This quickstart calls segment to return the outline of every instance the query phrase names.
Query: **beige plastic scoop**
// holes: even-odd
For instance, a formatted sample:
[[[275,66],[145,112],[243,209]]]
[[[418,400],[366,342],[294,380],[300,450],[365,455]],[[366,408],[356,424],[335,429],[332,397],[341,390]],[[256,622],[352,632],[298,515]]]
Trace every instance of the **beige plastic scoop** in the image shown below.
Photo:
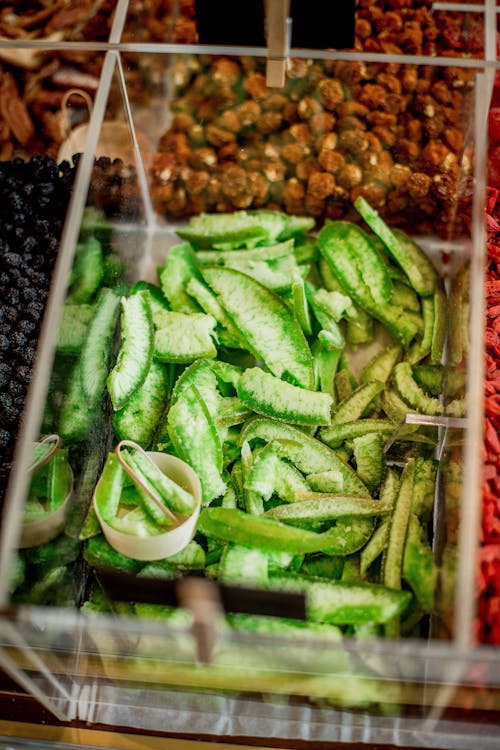
[[[93,502],[94,508],[104,534],[109,544],[118,552],[133,559],[144,561],[153,561],[162,559],[172,556],[187,546],[194,536],[201,505],[202,494],[200,482],[198,476],[188,464],[173,456],[159,452],[150,451],[145,453],[164,474],[192,494],[195,500],[195,508],[192,514],[186,517],[173,515],[176,525],[160,534],[142,537],[135,536],[118,531],[107,523],[100,514],[94,494]],[[121,459],[122,466],[132,476],[131,471]]]
[[[107,157],[112,160],[121,159],[125,165],[133,165],[136,161],[130,128],[126,122],[121,120],[109,120],[102,123],[95,158]],[[65,119],[67,136],[59,148],[57,159],[58,164],[65,160],[71,163],[73,155],[81,153],[85,150],[89,126],[88,122],[71,129],[67,107],[68,96],[77,94],[84,98],[90,115],[92,108],[92,101],[87,93],[74,88],[66,92],[61,107],[61,112]],[[137,130],[136,135],[143,161],[146,166],[150,163],[152,149],[148,138],[141,132]]]
[[[19,548],[22,549],[42,545],[57,537],[63,530],[65,525],[73,489],[73,474],[70,466],[69,468],[71,479],[69,492],[62,503],[51,513],[47,513],[42,517],[30,522],[22,524]],[[41,458],[30,465],[30,474],[47,463],[61,446],[60,438],[56,435],[48,435],[41,441],[35,444],[35,448],[46,446],[48,450],[41,452]]]

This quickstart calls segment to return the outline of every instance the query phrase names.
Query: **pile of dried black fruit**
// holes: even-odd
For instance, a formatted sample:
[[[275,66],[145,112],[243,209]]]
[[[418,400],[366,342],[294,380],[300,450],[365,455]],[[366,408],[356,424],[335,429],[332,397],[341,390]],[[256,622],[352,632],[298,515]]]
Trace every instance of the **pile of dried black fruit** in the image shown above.
[[[51,157],[36,154],[28,161],[18,158],[0,163],[0,506],[3,502],[28,385],[30,381],[36,353],[36,348],[63,225],[74,179],[75,167],[67,162],[58,165]]]

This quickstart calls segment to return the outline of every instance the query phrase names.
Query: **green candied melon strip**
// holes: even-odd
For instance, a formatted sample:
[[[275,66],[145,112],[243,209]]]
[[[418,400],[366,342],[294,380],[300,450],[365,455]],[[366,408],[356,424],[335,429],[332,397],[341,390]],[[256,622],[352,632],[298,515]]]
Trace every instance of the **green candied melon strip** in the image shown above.
[[[418,333],[422,323],[414,318],[415,313],[411,313],[396,305],[379,302],[385,293],[381,287],[375,292],[362,272],[352,242],[348,237],[338,236],[335,227],[327,224],[321,230],[318,236],[318,245],[322,255],[328,263],[346,293],[352,297],[353,301],[386,327],[393,337],[406,349]]]
[[[354,202],[354,206],[373,232],[381,239],[389,253],[405,273],[416,292],[423,296],[431,294],[435,288],[437,273],[425,254],[409,237],[399,230],[392,231],[373,207],[360,195]]]
[[[322,493],[309,492],[300,494],[299,502],[277,506],[267,511],[265,516],[277,519],[287,523],[297,520],[308,520],[327,521],[348,516],[367,517],[386,515],[391,511],[391,506],[386,505],[377,500],[357,496],[341,495],[333,495]]]
[[[133,395],[142,385],[148,373],[153,357],[153,339],[154,327],[148,300],[145,292],[139,292],[131,297],[121,299],[122,312],[121,317],[121,343],[116,362],[107,379],[108,391],[115,410],[123,408]]]
[[[306,390],[281,380],[257,367],[244,370],[237,384],[237,391],[240,401],[250,409],[258,413],[283,421],[295,424],[326,425],[330,424],[333,399],[329,394],[319,391]]]
[[[186,291],[186,287],[192,277],[201,279],[194,251],[190,244],[186,242],[172,247],[169,251],[164,266],[158,272],[161,289],[172,310],[185,313],[200,312],[200,308],[196,301],[192,299]]]
[[[79,243],[77,247],[76,257],[73,270],[71,276],[68,300],[73,303],[86,303],[90,301],[98,290],[103,281],[104,271],[104,258],[101,244],[97,238],[93,237],[89,237],[84,243]]]
[[[166,312],[163,317],[162,327],[158,329],[154,335],[154,357],[164,362],[183,363],[189,363],[204,357],[212,358],[218,354],[212,337],[215,333],[216,319],[204,313],[193,313],[189,314],[178,312]]]
[[[262,218],[254,212],[237,211],[230,213],[208,214],[204,213],[191,217],[187,227],[177,230],[178,237],[203,247],[207,247],[219,243],[227,243],[242,244],[249,239],[257,239],[265,241],[272,239],[280,233],[284,227],[284,220],[278,217],[274,231],[269,231],[269,227],[262,227]]]
[[[245,424],[240,434],[239,440],[240,446],[245,440],[249,442],[255,439],[259,439],[266,442],[278,441],[282,457],[288,459],[301,471],[306,474],[334,471],[341,475],[343,482],[343,493],[367,496],[369,493],[366,487],[350,466],[345,463],[326,445],[319,440],[310,436],[293,426],[270,419],[259,417],[254,417]]]
[[[343,520],[323,533],[318,533],[283,523],[274,519],[248,513],[235,508],[213,507],[204,509],[200,515],[198,529],[207,536],[266,551],[287,552],[294,554],[300,554],[324,551],[333,554],[350,555],[365,544],[373,530],[373,521],[367,518]]]
[[[312,355],[306,339],[292,312],[281,298],[251,278],[236,270],[220,267],[208,267],[203,269],[203,275],[207,282],[218,295],[219,300],[246,342],[249,351],[264,362],[273,375],[308,389],[314,389],[314,376]]]
[[[66,303],[63,308],[61,320],[58,333],[57,347],[57,351],[63,354],[76,354],[80,351],[85,339],[87,328],[94,311],[93,305],[89,304],[74,304]]]
[[[337,242],[343,246],[348,246],[357,269],[364,284],[369,288],[374,301],[378,306],[390,305],[392,297],[392,282],[389,275],[386,264],[378,252],[377,247],[373,244],[369,235],[357,225],[346,221],[336,221],[329,224],[322,232],[323,238],[328,238],[328,242]]]
[[[200,265],[227,265],[236,262],[241,262],[273,260],[293,254],[294,243],[292,239],[283,242],[271,245],[261,246],[249,249],[220,251],[211,249],[209,250],[200,250],[196,251],[196,258]]]
[[[203,504],[208,504],[215,498],[224,494],[226,487],[221,475],[223,463],[222,446],[212,417],[198,390],[194,385],[190,385],[178,396],[168,412],[168,432],[177,454],[197,472],[202,488]]]
[[[97,407],[105,391],[112,348],[112,344],[119,312],[120,299],[110,288],[102,287],[99,293],[93,316],[88,324],[86,337],[82,349],[80,363],[80,369],[82,392],[89,408]]]
[[[270,576],[270,586],[285,591],[303,592],[306,596],[306,609],[309,620],[341,625],[364,623],[384,623],[394,619],[406,609],[413,597],[409,591],[397,591],[379,584],[312,581],[302,576],[286,576],[274,574]]]
[[[115,433],[120,440],[128,439],[137,443],[144,448],[148,447],[153,439],[155,432],[167,404],[170,387],[170,379],[166,365],[153,360],[149,371],[143,384],[122,409],[114,412],[112,420]]]

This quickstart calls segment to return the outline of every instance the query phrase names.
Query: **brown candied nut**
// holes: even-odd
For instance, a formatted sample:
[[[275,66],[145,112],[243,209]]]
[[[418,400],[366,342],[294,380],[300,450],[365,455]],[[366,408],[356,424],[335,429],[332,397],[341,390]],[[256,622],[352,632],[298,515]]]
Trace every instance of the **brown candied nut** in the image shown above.
[[[385,103],[387,92],[382,85],[368,83],[358,88],[357,94],[357,100],[366,105],[369,109],[373,109],[377,107],[383,107]]]
[[[301,161],[295,166],[295,176],[300,180],[306,184],[310,176],[313,172],[317,172],[321,171],[321,167],[319,163],[316,159],[312,158],[308,158]]]
[[[11,74],[6,72],[3,75],[0,86],[0,114],[7,124],[17,142],[23,146],[28,146],[35,136],[35,128],[27,108],[24,102],[19,95],[19,91],[14,78]]]
[[[276,93],[272,93],[266,97],[262,104],[264,109],[271,111],[282,112],[284,109],[288,101],[287,97],[283,94]]]
[[[166,210],[166,206],[172,199],[174,194],[175,186],[174,182],[171,182],[159,185],[153,182],[152,191],[152,195],[154,207],[158,213],[162,213]]]
[[[345,101],[336,106],[336,113],[340,118],[354,116],[360,119],[368,118],[371,110],[359,101]]]
[[[236,106],[234,111],[239,121],[241,127],[245,128],[253,126],[261,114],[261,109],[258,103],[252,100],[247,100]]]
[[[211,174],[208,182],[205,188],[206,199],[208,204],[212,206],[216,204],[221,198],[222,194],[222,186],[221,181],[219,176]]]
[[[185,185],[188,196],[191,198],[198,195],[206,190],[211,175],[205,171],[191,171],[185,180]]]
[[[323,148],[318,155],[318,162],[323,169],[327,172],[334,174],[345,164],[345,157],[338,151]]]
[[[335,221],[344,219],[346,211],[346,204],[349,199],[348,195],[345,200],[341,199],[328,199],[326,202],[325,213],[325,217],[330,220]]]
[[[464,140],[463,133],[457,128],[444,128],[444,138],[447,144],[454,152],[459,153],[462,149]]]
[[[170,130],[169,129],[160,139],[158,145],[158,152],[169,152],[175,154],[178,163],[183,163],[187,164],[192,152],[186,133],[176,133]]]
[[[372,35],[372,26],[369,20],[365,18],[359,18],[359,17],[355,19],[355,36],[359,39],[369,39]]]
[[[383,151],[383,147],[381,141],[373,131],[367,131],[365,134],[368,143],[368,147],[367,151],[370,152],[377,153]]]
[[[284,180],[286,173],[286,168],[284,164],[281,160],[276,159],[268,162],[265,162],[263,172],[264,175],[270,184],[271,183],[281,182]]]
[[[283,146],[281,153],[282,157],[288,162],[295,165],[307,157],[310,153],[310,148],[304,144],[298,143],[290,143]]]
[[[381,38],[379,45],[380,48],[379,51],[385,54],[390,55],[397,55],[401,54],[401,48],[399,45],[399,37],[398,40],[398,45],[392,41]]]
[[[171,197],[165,205],[165,210],[168,215],[178,218],[183,217],[187,215],[187,196],[184,187],[180,186],[175,188]]]
[[[423,137],[423,132],[424,126],[421,120],[412,117],[407,120],[406,125],[406,135],[409,140],[416,142],[421,142]]]
[[[437,101],[441,104],[450,104],[452,100],[452,95],[450,90],[447,84],[442,80],[436,80],[432,85],[430,91],[431,94],[434,98]]]
[[[429,196],[426,199],[419,202],[418,207],[420,211],[428,216],[432,217],[433,222],[430,226],[432,227],[431,231],[436,234],[436,228],[435,224],[437,215],[439,210],[439,206],[436,200]],[[419,227],[420,233],[425,233],[425,229],[420,225]]]
[[[317,93],[320,101],[326,109],[331,111],[335,110],[337,106],[343,102],[345,97],[344,88],[341,82],[338,79],[324,78],[319,81],[317,88]]]
[[[195,122],[194,118],[188,113],[179,112],[174,114],[172,121],[172,130],[180,132],[188,132],[194,126]]]
[[[398,95],[402,93],[402,85],[400,79],[395,75],[389,73],[385,71],[383,71],[376,76],[376,83],[382,86],[389,92],[393,94],[398,94]]]
[[[282,197],[286,211],[291,214],[304,214],[305,189],[303,184],[295,178],[291,178],[286,181]]]
[[[356,155],[366,151],[368,147],[368,142],[363,131],[352,129],[346,129],[339,133],[338,138],[338,148],[345,152]]]
[[[253,203],[257,208],[265,205],[269,195],[269,186],[267,181],[263,175],[258,172],[248,172],[247,177],[250,190],[253,196]]]
[[[215,81],[220,82],[227,86],[233,86],[238,82],[241,77],[242,73],[240,66],[237,61],[224,57],[213,60],[212,66],[212,76]]]
[[[379,53],[383,52],[382,43],[378,37],[373,36],[365,40],[363,47],[365,52],[372,52]],[[400,52],[400,50],[397,51]]]
[[[317,151],[319,152],[324,149],[332,150],[336,149],[338,141],[338,137],[336,132],[332,131],[332,132],[321,134],[316,140],[315,146]]]
[[[179,174],[179,166],[175,157],[175,155],[167,151],[162,151],[154,155],[153,163],[151,167],[151,174],[153,181],[156,185],[165,185],[174,182],[177,178]]]
[[[227,144],[235,141],[236,137],[235,133],[216,126],[210,122],[205,129],[205,135],[207,142],[214,146],[215,148],[219,148]]]
[[[363,173],[359,165],[352,163],[348,164],[344,164],[335,174],[337,184],[348,190],[360,184],[363,179]]]
[[[244,80],[244,89],[250,96],[254,100],[260,100],[265,98],[268,92],[265,77],[262,73],[256,72],[250,72]]]
[[[321,112],[312,116],[309,121],[309,126],[313,135],[317,135],[331,132],[335,126],[335,118],[331,113],[325,112]]]
[[[230,161],[235,162],[237,158],[239,147],[236,141],[223,145],[218,151],[218,159],[221,164]]]
[[[231,164],[223,166],[220,172],[220,177],[223,196],[231,201],[235,206],[246,207],[249,205],[248,198],[248,184],[246,171],[237,165]]]
[[[387,11],[374,21],[378,31],[383,31],[400,32],[403,27],[403,19],[400,12],[392,11]]]
[[[422,163],[433,171],[441,167],[446,157],[450,152],[449,148],[443,143],[437,140],[431,140],[424,148],[422,152]]]
[[[387,188],[379,183],[371,182],[367,182],[355,187],[350,192],[350,199],[353,204],[360,195],[368,201],[373,208],[380,209],[384,207],[386,203],[387,192]]]
[[[397,161],[404,163],[411,164],[417,162],[420,158],[421,153],[419,144],[412,141],[406,138],[401,138],[394,142],[394,150]]]
[[[358,118],[352,115],[340,118],[339,118],[336,125],[336,130],[340,132],[344,130],[366,131],[367,125],[365,121]]]
[[[280,112],[270,111],[263,111],[260,115],[256,122],[257,131],[263,135],[269,135],[278,131],[279,131],[282,125],[282,115]]]
[[[398,114],[405,111],[407,107],[407,100],[402,96],[395,93],[389,93],[386,97],[385,102],[383,106],[386,111],[393,114]]]
[[[191,151],[188,163],[193,169],[206,169],[211,170],[215,169],[218,163],[218,157],[216,152],[213,148],[205,147],[201,147]]]
[[[387,209],[390,214],[403,214],[408,208],[409,201],[407,195],[396,190],[388,193],[387,199]]]
[[[418,202],[425,197],[426,197],[429,192],[432,182],[432,178],[428,175],[422,172],[414,172],[409,178],[407,184],[407,189],[410,196],[414,201]]]
[[[308,120],[314,115],[323,112],[322,104],[318,100],[311,96],[308,96],[301,98],[297,105],[297,110],[299,117],[303,120]]]
[[[314,195],[312,195],[308,192],[305,197],[304,205],[307,214],[317,218],[324,214],[325,210],[326,200],[318,198]]]
[[[236,110],[225,110],[216,121],[216,126],[224,130],[237,134],[241,129],[241,124],[240,119]]]
[[[307,77],[309,73],[309,64],[307,60],[303,59],[295,58],[289,59],[287,70],[287,78],[292,80],[297,79],[302,79]]]
[[[422,52],[423,36],[422,28],[418,22],[419,21],[406,21],[404,24],[404,29],[398,38],[398,43],[402,51],[408,54],[419,54]]]
[[[415,91],[418,79],[418,69],[414,66],[403,66],[399,78],[403,91],[411,92]]]
[[[371,132],[371,134],[375,135],[381,143],[383,147],[391,149],[395,144],[397,139],[396,132],[384,127],[375,127]]]
[[[199,123],[194,123],[189,129],[187,133],[189,140],[190,145],[194,148],[198,148],[205,145],[205,137],[203,125]]]
[[[395,189],[399,192],[405,192],[407,189],[408,183],[412,173],[411,169],[407,166],[399,163],[395,163],[389,172],[389,178]]]
[[[395,114],[394,114],[379,110],[373,110],[368,113],[366,119],[371,125],[386,128],[394,128],[397,124],[397,118]]]
[[[299,118],[298,115],[297,106],[296,102],[288,101],[283,110],[283,119],[284,123],[291,125],[297,122]]]
[[[389,173],[394,163],[392,155],[389,151],[379,151],[375,152],[367,151],[360,155],[359,159],[359,163],[363,170],[366,179],[380,181],[385,183],[388,179]]]
[[[451,89],[462,89],[471,86],[472,83],[470,71],[456,67],[450,66],[444,69],[443,74],[443,79]]]
[[[332,174],[325,172],[314,172],[310,174],[307,184],[307,195],[308,195],[318,200],[323,200],[333,193],[335,185],[335,179]]]
[[[287,132],[294,141],[305,144],[309,145],[312,141],[312,135],[310,129],[306,123],[296,123],[291,125]]]

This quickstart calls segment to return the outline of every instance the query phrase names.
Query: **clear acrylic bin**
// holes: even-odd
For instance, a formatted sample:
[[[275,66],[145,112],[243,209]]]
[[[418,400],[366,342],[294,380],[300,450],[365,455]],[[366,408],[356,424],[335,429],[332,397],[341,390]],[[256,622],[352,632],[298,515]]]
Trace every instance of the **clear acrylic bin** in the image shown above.
[[[86,52],[99,49],[104,58],[61,243],[60,252],[40,339],[37,359],[2,518],[0,556],[0,665],[59,718],[185,734],[395,744],[444,748],[497,747],[500,724],[500,657],[496,648],[478,644],[475,637],[477,556],[481,502],[484,332],[484,199],[486,186],[487,114],[496,64],[494,3],[448,7],[463,16],[464,28],[475,27],[479,14],[484,20],[484,43],[455,58],[428,55],[292,50],[297,72],[302,64],[330,72],[341,61],[347,70],[368,66],[373,76],[418,74],[469,91],[454,114],[454,128],[462,139],[447,161],[456,165],[453,199],[436,189],[433,209],[414,198],[400,204],[396,189],[385,187],[381,201],[390,224],[397,220],[419,241],[445,279],[449,294],[459,293],[469,310],[468,337],[459,366],[465,368],[466,417],[443,417],[426,420],[439,431],[436,454],[441,466],[434,510],[435,551],[440,559],[457,561],[443,585],[427,638],[344,637],[340,640],[243,633],[226,626],[212,600],[213,587],[201,587],[168,623],[118,602],[109,614],[80,608],[95,574],[80,556],[70,564],[72,607],[16,600],[9,589],[12,563],[19,543],[32,446],[44,429],[44,412],[58,362],[56,354],[57,334],[86,205],[105,209],[112,227],[111,244],[130,280],[152,279],[176,239],[175,230],[193,214],[216,206],[233,209],[250,197],[221,188],[210,198],[193,187],[203,169],[202,156],[217,160],[222,172],[227,153],[219,119],[225,105],[204,98],[212,112],[202,119],[198,101],[176,100],[175,85],[200,75],[198,89],[215,84],[218,59],[232,57],[244,72],[266,72],[263,49],[215,48],[146,40],[124,2],[118,4],[107,50],[85,43]],[[75,450],[75,493],[65,533],[78,541],[104,457],[113,440],[107,411]],[[297,162],[284,177],[280,172],[282,148],[290,144],[273,126],[263,124],[259,137],[244,146],[269,162],[267,201],[284,209],[291,174],[301,183]],[[180,134],[191,128],[193,143],[212,126],[210,148],[199,153],[192,168],[168,170],[172,155],[179,157],[177,138],[164,136],[172,128]],[[351,216],[343,189],[329,216],[321,199],[306,203],[320,220]],[[390,170],[403,153],[395,142],[385,144]],[[111,175],[106,161],[96,170],[95,159],[108,156],[124,160]],[[378,165],[351,151],[364,176]],[[450,171],[443,167],[432,172],[434,183],[445,183]],[[306,111],[312,104],[306,93],[295,101]],[[126,579],[138,598],[139,579]],[[432,135],[432,111],[422,115]],[[374,175],[372,185],[384,185],[384,175]],[[173,589],[165,583],[164,598],[169,603]],[[463,289],[463,267],[469,267],[467,286]],[[450,320],[449,335],[456,335],[456,321]],[[416,170],[425,177],[425,162]]]

